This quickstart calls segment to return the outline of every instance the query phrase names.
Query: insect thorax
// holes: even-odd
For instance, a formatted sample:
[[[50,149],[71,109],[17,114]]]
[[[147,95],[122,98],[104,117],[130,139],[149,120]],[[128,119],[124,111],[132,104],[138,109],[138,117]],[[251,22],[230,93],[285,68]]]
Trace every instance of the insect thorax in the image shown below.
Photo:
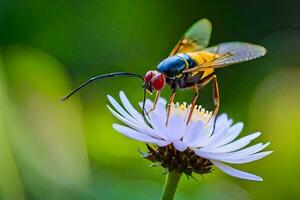
[[[158,64],[157,69],[160,72],[164,74],[168,77],[175,77],[181,75],[184,70],[195,66],[196,63],[193,58],[192,58],[187,54],[177,54],[177,55],[169,57],[165,59],[160,63]]]

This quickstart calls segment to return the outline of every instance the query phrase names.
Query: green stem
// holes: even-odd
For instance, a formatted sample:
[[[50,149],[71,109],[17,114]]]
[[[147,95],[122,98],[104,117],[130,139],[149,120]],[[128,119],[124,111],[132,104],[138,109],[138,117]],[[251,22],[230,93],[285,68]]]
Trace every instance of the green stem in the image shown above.
[[[176,189],[180,179],[181,175],[176,170],[172,170],[172,171],[168,173],[166,179],[161,200],[173,200],[175,195]]]

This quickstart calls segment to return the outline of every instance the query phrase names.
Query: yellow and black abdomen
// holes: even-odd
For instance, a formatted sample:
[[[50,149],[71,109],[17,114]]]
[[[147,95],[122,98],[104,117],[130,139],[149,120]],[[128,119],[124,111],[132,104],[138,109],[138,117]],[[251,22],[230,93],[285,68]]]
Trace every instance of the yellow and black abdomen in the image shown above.
[[[197,66],[199,66],[212,61],[218,57],[218,55],[213,53],[202,51],[199,51],[195,52],[187,53],[187,55],[189,55],[197,64]]]
[[[194,61],[196,64],[196,66],[200,66],[207,63],[211,62],[218,57],[218,55],[213,53],[202,51],[199,51],[195,52],[187,53],[187,55],[191,57]],[[204,73],[203,74],[201,78],[201,79],[213,73],[214,73],[214,69],[208,66],[207,69],[203,70]],[[196,71],[195,74],[197,73]],[[193,67],[195,67],[194,65]]]

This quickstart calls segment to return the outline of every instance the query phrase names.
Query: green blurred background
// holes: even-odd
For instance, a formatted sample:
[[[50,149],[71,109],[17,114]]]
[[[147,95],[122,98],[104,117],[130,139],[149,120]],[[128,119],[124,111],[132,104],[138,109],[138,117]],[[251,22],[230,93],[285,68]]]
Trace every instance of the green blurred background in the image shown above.
[[[151,200],[159,198],[164,180],[163,170],[159,167],[149,168],[149,162],[141,158],[137,152],[138,148],[144,149],[144,144],[129,139],[113,130],[111,124],[116,121],[106,108],[106,93],[117,97],[119,90],[123,90],[135,104],[142,99],[142,93],[139,80],[122,78],[100,81],[85,89],[65,103],[58,101],[73,88],[91,76],[116,71],[130,71],[142,74],[155,67],[160,60],[167,56],[183,32],[196,20],[204,17],[210,19],[213,24],[212,44],[227,41],[246,41],[264,45],[268,50],[267,56],[251,62],[217,70],[221,94],[221,112],[226,112],[236,121],[245,121],[244,134],[260,130],[263,134],[257,141],[271,141],[269,149],[275,152],[267,158],[238,168],[263,176],[264,182],[258,183],[235,179],[215,170],[213,174],[197,177],[198,181],[182,178],[177,194],[176,199],[247,199],[300,199],[300,104],[300,14],[298,1],[276,1],[272,0],[260,1],[217,0],[205,1],[119,1],[101,0],[73,1],[1,0],[0,5],[0,138],[0,199],[7,200],[32,199],[36,200],[79,199],[140,199]],[[203,90],[198,103],[209,109],[213,108],[211,97],[211,85]],[[192,95],[191,91],[178,92],[177,101],[189,101]],[[170,92],[167,88],[162,95],[168,97]]]

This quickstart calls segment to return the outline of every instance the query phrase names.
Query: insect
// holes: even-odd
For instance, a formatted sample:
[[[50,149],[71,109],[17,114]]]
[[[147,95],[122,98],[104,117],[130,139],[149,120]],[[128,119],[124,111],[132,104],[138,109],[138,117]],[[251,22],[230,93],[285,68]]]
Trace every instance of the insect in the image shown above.
[[[147,113],[152,112],[155,108],[161,92],[166,85],[170,86],[172,92],[167,107],[167,122],[169,117],[171,105],[173,103],[177,89],[194,89],[195,92],[191,101],[191,107],[186,124],[188,124],[192,116],[192,115],[200,89],[212,81],[213,87],[213,100],[215,107],[212,116],[213,119],[218,112],[220,104],[220,99],[217,78],[215,70],[219,68],[255,59],[266,54],[266,50],[264,47],[244,42],[229,42],[221,43],[215,46],[207,47],[209,43],[212,27],[210,21],[206,19],[200,19],[195,23],[185,32],[168,57],[160,62],[157,66],[156,70],[151,70],[146,73],[144,77],[135,73],[119,72],[97,76],[88,80],[70,93],[70,94],[63,98],[64,101],[80,89],[95,80],[109,77],[124,76],[137,77],[143,80],[144,96],[144,100],[143,113],[145,113],[145,103],[146,91],[151,92],[156,91],[153,107]]]

